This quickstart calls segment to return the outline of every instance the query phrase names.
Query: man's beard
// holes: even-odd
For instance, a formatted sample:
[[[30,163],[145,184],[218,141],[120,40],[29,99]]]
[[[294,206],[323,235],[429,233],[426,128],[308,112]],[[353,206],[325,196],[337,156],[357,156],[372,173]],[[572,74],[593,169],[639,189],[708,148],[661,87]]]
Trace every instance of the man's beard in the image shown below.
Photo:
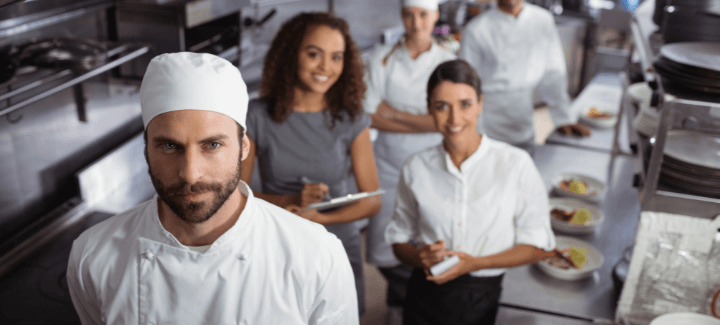
[[[215,182],[211,183],[198,182],[194,184],[184,182],[180,184],[168,187],[155,175],[151,167],[149,165],[149,173],[153,184],[159,196],[178,217],[185,222],[191,224],[200,224],[205,222],[211,218],[224,204],[238,186],[240,180],[241,170],[241,164],[239,161],[236,170],[224,183]],[[187,201],[183,198],[192,193],[206,193],[213,192],[213,196],[209,202],[204,201],[198,202]]]

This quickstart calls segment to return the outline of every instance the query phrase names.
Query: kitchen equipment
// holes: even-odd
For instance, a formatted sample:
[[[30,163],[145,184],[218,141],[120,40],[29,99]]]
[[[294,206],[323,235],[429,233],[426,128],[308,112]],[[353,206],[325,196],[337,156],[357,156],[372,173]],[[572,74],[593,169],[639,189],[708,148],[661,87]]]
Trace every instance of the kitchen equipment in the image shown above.
[[[598,226],[604,221],[604,216],[598,207],[583,201],[571,198],[550,198],[549,200],[550,212],[554,209],[558,209],[566,211],[586,209],[591,213],[591,220],[585,224],[575,224],[561,220],[551,216],[551,226],[553,230],[568,234],[581,235],[593,233]]]
[[[572,281],[585,279],[591,277],[595,271],[601,267],[604,262],[604,258],[602,254],[589,243],[574,238],[562,236],[556,236],[556,245],[557,249],[561,250],[572,247],[587,250],[587,263],[578,269],[573,268],[563,269],[553,266],[542,260],[536,264],[540,270],[550,276],[558,279]]]
[[[708,93],[720,93],[720,39],[717,43],[711,42],[698,42],[676,43],[664,45],[660,50],[660,55],[653,64],[656,70],[665,80],[677,86],[692,90]]]
[[[599,180],[589,176],[569,173],[563,173],[554,177],[552,183],[552,188],[555,195],[583,200],[593,202],[597,202],[601,200],[604,195],[605,189],[605,184]],[[586,189],[586,194],[580,194],[570,191],[562,189],[561,184],[564,181],[581,181],[587,184]]]
[[[240,10],[247,4],[243,1],[221,0],[212,0],[194,1],[181,0],[161,4],[126,1],[121,1],[117,3],[116,15],[118,39],[123,42],[141,42],[155,45],[153,55],[136,61],[131,65],[121,67],[121,76],[142,78],[149,61],[153,56],[165,53],[187,51],[215,54],[228,60],[236,65],[240,64],[241,19]]]
[[[29,65],[42,67],[59,68],[67,68],[83,70],[91,70],[103,65],[106,61],[106,46],[99,42],[87,39],[82,39],[59,37],[54,38],[44,39],[29,42],[20,46],[18,55],[18,59],[22,65]]]

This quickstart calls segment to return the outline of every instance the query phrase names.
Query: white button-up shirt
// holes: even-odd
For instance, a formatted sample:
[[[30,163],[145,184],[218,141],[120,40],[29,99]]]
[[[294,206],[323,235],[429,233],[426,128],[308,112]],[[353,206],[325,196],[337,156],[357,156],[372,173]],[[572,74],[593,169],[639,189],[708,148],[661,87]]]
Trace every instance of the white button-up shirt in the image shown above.
[[[478,124],[479,131],[501,141],[515,144],[528,141],[534,137],[533,110],[533,92],[539,87],[540,95],[548,107],[555,125],[559,126],[576,123],[577,117],[569,108],[570,100],[568,94],[566,64],[557,28],[550,12],[532,4],[526,3],[517,18],[496,8],[490,10],[469,22],[463,31],[459,56],[475,68],[482,81],[482,89],[485,97],[483,113]]]
[[[430,244],[443,238],[448,248],[475,256],[484,256],[496,254],[520,244],[526,244],[547,250],[555,248],[555,240],[551,228],[546,188],[530,156],[525,152],[509,145],[484,136],[477,150],[461,164],[460,170],[454,165],[442,144],[422,151],[410,157],[403,168],[396,196],[395,212],[386,231],[386,239],[390,244],[412,242],[422,244]],[[472,272],[472,276],[495,276],[503,273],[506,269],[486,269]]]
[[[239,188],[247,198],[247,203],[236,224],[217,239],[205,253],[196,252],[182,245],[160,223],[157,210],[157,197],[88,229],[73,244],[67,274],[68,283],[72,299],[82,324],[358,324],[359,320],[353,274],[346,254],[340,241],[318,224],[308,221],[253,196],[246,184],[241,182]]]

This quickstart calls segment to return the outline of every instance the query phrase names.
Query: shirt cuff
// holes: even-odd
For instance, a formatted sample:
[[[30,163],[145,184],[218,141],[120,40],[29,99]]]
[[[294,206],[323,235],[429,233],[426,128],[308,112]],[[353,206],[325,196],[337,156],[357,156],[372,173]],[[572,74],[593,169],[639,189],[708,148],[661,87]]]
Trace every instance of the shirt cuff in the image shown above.
[[[554,236],[551,231],[544,229],[530,229],[526,230],[517,230],[516,237],[516,245],[524,244],[529,245],[548,251],[554,249],[556,245]]]
[[[391,224],[386,228],[385,235],[385,240],[387,244],[391,245],[399,243],[404,243],[411,242],[412,237],[409,233],[400,230],[395,227]]]

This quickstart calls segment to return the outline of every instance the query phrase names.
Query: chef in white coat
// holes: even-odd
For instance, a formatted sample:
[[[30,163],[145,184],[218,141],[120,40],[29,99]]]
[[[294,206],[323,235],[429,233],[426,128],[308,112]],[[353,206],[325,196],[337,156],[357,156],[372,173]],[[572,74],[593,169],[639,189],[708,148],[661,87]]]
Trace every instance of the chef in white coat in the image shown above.
[[[379,131],[378,136],[374,143],[374,150],[381,187],[385,190],[382,199],[381,211],[369,221],[367,232],[367,261],[378,267],[389,283],[387,297],[387,302],[392,313],[400,314],[396,308],[401,308],[406,284],[412,269],[403,265],[393,254],[391,246],[385,242],[384,233],[393,211],[395,193],[402,166],[409,154],[440,143],[443,137],[438,133],[431,116],[427,114],[426,87],[429,76],[438,64],[456,58],[452,51],[437,43],[432,36],[434,26],[439,17],[437,0],[403,0],[401,15],[405,30],[405,36],[396,43],[377,46],[366,63],[367,69],[366,74],[367,90],[363,108],[371,115],[372,127]]]
[[[560,38],[551,13],[541,7],[527,3],[523,0],[498,0],[496,7],[475,18],[466,25],[462,35],[459,57],[471,64],[483,81],[484,105],[484,113],[479,116],[478,131],[492,138],[517,146],[533,154],[535,135],[533,114],[534,102],[533,93],[538,89],[542,99],[547,105],[555,126],[565,135],[576,134],[582,136],[590,136],[590,129],[577,123],[577,113],[570,110],[570,100],[567,91],[567,72]]]
[[[140,90],[142,115],[145,126],[146,156],[152,181],[157,191],[156,197],[85,231],[73,244],[66,277],[72,299],[82,324],[359,324],[358,311],[352,270],[340,241],[321,226],[254,197],[248,186],[240,180],[241,161],[247,157],[249,145],[244,131],[248,100],[246,87],[237,68],[227,61],[209,54],[173,53],[155,57],[149,65]]]

